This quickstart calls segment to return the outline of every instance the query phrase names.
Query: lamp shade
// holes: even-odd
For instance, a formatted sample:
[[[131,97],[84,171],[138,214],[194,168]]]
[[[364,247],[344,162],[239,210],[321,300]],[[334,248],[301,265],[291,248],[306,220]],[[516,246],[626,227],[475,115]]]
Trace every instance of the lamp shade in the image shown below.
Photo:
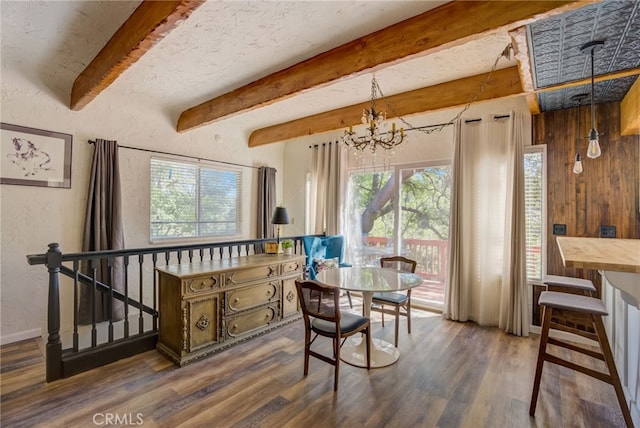
[[[290,222],[288,213],[285,207],[276,207],[274,211],[271,219],[271,223],[274,224],[289,224]]]

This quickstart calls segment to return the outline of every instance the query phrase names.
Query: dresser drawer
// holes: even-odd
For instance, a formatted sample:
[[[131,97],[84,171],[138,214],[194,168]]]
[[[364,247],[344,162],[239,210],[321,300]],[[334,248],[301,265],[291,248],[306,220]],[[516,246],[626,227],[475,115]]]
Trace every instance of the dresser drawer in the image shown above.
[[[239,269],[225,274],[225,285],[230,286],[238,284],[246,283],[267,278],[276,277],[279,275],[279,264],[275,263],[273,264],[267,265],[243,269]]]
[[[222,285],[220,281],[219,275],[209,275],[205,276],[183,280],[183,293],[186,295],[191,295],[209,292],[219,289]]]
[[[285,275],[297,272],[303,273],[303,262],[301,261],[290,261],[292,262],[287,262],[282,264],[281,267],[281,275]]]
[[[280,285],[280,280],[275,280],[267,283],[230,290],[225,293],[226,308],[225,313],[235,312],[244,310],[270,302],[279,299],[280,295],[279,291]]]
[[[248,311],[238,315],[232,316],[227,318],[225,324],[225,334],[228,339],[232,339],[261,329],[278,320],[279,306],[278,302],[275,302],[268,305]]]

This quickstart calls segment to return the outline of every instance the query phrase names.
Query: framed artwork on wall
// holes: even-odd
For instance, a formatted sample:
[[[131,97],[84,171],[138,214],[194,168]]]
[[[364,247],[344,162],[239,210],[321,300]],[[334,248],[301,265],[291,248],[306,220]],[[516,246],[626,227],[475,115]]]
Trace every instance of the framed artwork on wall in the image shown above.
[[[37,129],[4,123],[0,123],[0,184],[6,184],[66,188],[71,188],[71,169],[72,135],[68,134]]]

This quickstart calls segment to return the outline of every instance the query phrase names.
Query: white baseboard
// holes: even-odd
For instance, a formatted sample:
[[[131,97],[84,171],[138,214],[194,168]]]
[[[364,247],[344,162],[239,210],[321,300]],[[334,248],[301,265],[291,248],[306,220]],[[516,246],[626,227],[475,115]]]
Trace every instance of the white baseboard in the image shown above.
[[[42,336],[42,329],[32,329],[34,330],[29,330],[0,337],[0,346],[21,341],[38,337]]]

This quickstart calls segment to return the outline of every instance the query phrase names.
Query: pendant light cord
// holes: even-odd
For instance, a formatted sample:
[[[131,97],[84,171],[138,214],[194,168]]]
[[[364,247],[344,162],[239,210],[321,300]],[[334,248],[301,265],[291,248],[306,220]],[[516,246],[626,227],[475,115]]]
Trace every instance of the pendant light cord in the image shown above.
[[[581,101],[580,99],[578,106],[578,110],[577,117],[578,115],[577,122],[577,126],[576,145],[576,154],[579,155],[579,151],[580,133],[581,132],[580,125],[580,121],[581,105]]]
[[[595,48],[592,48],[591,51],[591,128],[595,130],[595,121],[594,100],[595,96],[594,89],[594,52]]]

